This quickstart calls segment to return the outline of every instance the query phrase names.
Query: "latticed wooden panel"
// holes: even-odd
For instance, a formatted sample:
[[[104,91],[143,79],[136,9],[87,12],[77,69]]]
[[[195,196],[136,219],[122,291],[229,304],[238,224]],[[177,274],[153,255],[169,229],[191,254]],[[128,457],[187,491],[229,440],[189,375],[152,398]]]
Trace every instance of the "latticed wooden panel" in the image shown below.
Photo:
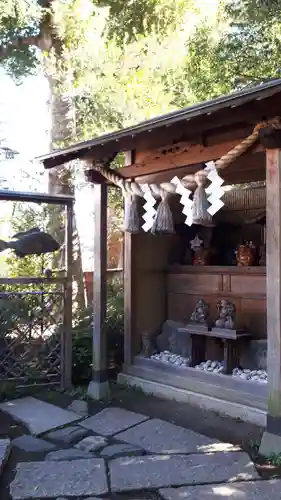
[[[36,283],[28,285],[7,286],[0,286],[0,382],[15,382],[17,386],[24,385],[60,383],[62,375],[63,342],[64,306],[64,288],[62,284],[46,285]]]
[[[226,192],[223,197],[223,202],[224,200],[226,210],[236,210],[265,209],[266,203],[266,192],[265,185],[259,185],[255,186],[250,186],[243,188],[239,187]]]

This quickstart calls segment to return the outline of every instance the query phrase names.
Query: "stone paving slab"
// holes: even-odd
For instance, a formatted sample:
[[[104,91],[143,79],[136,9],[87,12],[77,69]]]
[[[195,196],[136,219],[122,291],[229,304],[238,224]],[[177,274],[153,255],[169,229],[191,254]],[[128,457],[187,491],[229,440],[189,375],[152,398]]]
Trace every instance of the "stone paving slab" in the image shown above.
[[[24,397],[0,404],[0,410],[12,416],[15,420],[24,424],[33,435],[38,435],[74,422],[80,420],[82,416],[60,408],[49,403],[44,402],[32,397]]]
[[[116,408],[110,407],[103,410],[97,414],[87,419],[80,423],[80,425],[86,428],[91,430],[96,433],[106,436],[111,436],[148,419],[149,417],[136,413],[119,408],[115,407]]]
[[[166,453],[170,454],[191,453],[202,453],[222,451],[239,451],[239,447],[230,444],[222,443],[214,439],[209,438],[192,431],[158,419],[153,419],[142,423],[133,428],[119,434],[115,437],[122,441],[136,445],[152,453]]]
[[[53,461],[22,463],[18,464],[15,477],[10,486],[10,493],[13,500],[39,499],[63,497],[83,497],[101,495],[108,492],[108,488],[104,460],[96,458],[90,459],[58,462]]]
[[[247,482],[231,484],[208,485],[187,487],[176,488],[160,489],[159,494],[166,500],[231,500],[277,500],[281,498],[281,480],[271,480],[267,481],[263,481]]]
[[[56,442],[62,442],[66,444],[69,444],[74,442],[85,437],[88,433],[88,430],[78,426],[70,426],[65,428],[56,430],[51,432],[44,436],[46,438]]]
[[[75,448],[89,452],[93,452],[97,451],[101,449],[107,445],[107,440],[105,437],[101,436],[88,436],[81,441],[75,445]]]
[[[14,446],[24,451],[29,452],[41,452],[50,451],[56,449],[55,445],[46,441],[42,439],[39,439],[33,436],[29,435],[23,435],[16,438],[12,441],[12,446]]]
[[[80,415],[83,417],[88,417],[88,405],[86,401],[82,400],[74,400],[67,408],[68,410]]]
[[[2,473],[5,465],[9,457],[11,450],[11,444],[10,439],[0,439],[0,477]]]
[[[112,460],[109,464],[110,478],[111,488],[113,492],[122,492],[147,489],[161,488],[171,486],[206,484],[223,482],[248,481],[260,478],[253,464],[246,453],[240,452],[228,452],[226,453],[203,454],[187,455],[154,455],[141,457],[119,458]]]
[[[45,458],[45,461],[67,461],[81,459],[86,459],[93,458],[93,454],[89,452],[76,449],[65,449],[61,450],[53,451],[47,454]]]
[[[136,446],[128,444],[122,444],[115,444],[105,447],[100,453],[101,458],[105,458],[109,459],[121,457],[140,456],[144,455],[144,450]]]

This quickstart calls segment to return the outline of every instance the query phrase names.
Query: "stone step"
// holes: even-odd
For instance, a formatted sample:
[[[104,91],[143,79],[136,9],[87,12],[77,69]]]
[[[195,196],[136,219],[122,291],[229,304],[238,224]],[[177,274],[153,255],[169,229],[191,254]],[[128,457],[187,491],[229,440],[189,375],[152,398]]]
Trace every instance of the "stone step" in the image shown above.
[[[8,414],[18,421],[24,424],[33,435],[37,436],[52,430],[80,420],[82,419],[81,415],[75,414],[75,413],[37,399],[32,397],[25,397],[6,402],[0,404],[0,410]]]
[[[232,451],[237,451],[241,448],[228,443],[223,443],[190,430],[159,419],[151,419],[121,433],[115,436],[116,439],[134,445],[136,445],[150,453],[177,454],[186,454],[219,452]]]
[[[0,477],[2,476],[3,470],[8,459],[11,451],[11,443],[10,439],[0,439]]]
[[[98,434],[105,436],[112,436],[117,433],[127,429],[136,425],[148,419],[149,417],[123,409],[115,407],[110,407],[103,410],[97,414],[84,420],[80,425]]]
[[[225,453],[186,455],[153,455],[136,458],[119,458],[112,460],[109,464],[110,482],[112,493],[135,491],[149,489],[157,489],[170,486],[195,485],[225,482],[233,483],[234,482],[256,480],[260,478],[253,464],[246,453],[240,452]]]
[[[263,500],[276,499],[280,498],[281,486],[281,480],[269,480],[265,481],[246,482],[231,484],[227,483],[214,485],[209,485],[175,488],[160,489],[159,493],[164,500],[212,500],[221,500],[225,499],[238,500]]]
[[[91,459],[81,459],[70,461],[52,461],[21,463],[17,465],[15,477],[10,486],[10,493],[13,500],[39,499],[65,497],[85,497],[101,495],[108,493],[108,486],[107,482],[105,464],[103,459],[93,458]]]

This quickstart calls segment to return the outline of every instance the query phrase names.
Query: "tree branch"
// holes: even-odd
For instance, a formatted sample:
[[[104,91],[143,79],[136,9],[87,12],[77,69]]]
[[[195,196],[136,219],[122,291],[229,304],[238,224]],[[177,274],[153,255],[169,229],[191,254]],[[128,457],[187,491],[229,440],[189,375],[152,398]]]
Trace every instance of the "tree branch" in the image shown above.
[[[14,49],[20,49],[26,46],[34,46],[39,47],[40,45],[40,36],[36,35],[38,36],[19,37],[15,39],[11,40],[11,42],[7,45],[6,46],[0,45],[0,59],[4,58],[9,57]]]

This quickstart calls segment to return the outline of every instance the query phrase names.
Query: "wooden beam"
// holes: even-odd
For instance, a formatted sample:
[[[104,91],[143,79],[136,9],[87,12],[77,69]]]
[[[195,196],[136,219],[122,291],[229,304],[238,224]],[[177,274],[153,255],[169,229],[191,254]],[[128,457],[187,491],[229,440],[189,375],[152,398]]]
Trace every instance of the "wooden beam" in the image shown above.
[[[106,314],[107,262],[107,186],[104,184],[94,186],[94,215],[95,219],[94,240],[94,267],[93,286],[94,290],[93,297],[93,343],[92,350],[93,356],[92,379],[89,385],[88,391],[88,395],[95,399],[101,399],[109,393],[107,357],[107,351],[106,347],[107,341],[104,329]]]
[[[239,183],[241,178],[245,182],[249,182],[255,180],[264,180],[266,171],[265,164],[266,162],[264,153],[256,153],[254,154],[244,154],[222,172],[223,177],[227,183]],[[191,165],[180,167],[176,167],[171,170],[164,171],[159,173],[152,173],[147,175],[136,177],[135,180],[140,183],[154,183],[158,184],[162,182],[169,182],[173,176],[177,176],[182,179],[186,175],[194,174],[197,171],[204,168],[204,163]]]
[[[172,170],[176,168],[189,165],[192,171],[192,165],[218,159],[227,153],[238,144],[241,143],[241,139],[235,139],[223,143],[205,147],[205,148],[199,145],[191,145],[187,143],[178,144],[176,147],[164,149],[164,153],[160,151],[145,160],[141,163],[118,169],[121,175],[126,178],[134,178],[155,173],[164,172],[168,170]],[[258,145],[250,150],[254,152],[262,151],[262,147]]]
[[[90,182],[94,184],[100,184],[104,183],[109,185],[109,183],[102,174],[96,171],[92,168],[87,169],[84,174],[87,182]]]
[[[136,153],[135,163],[140,164],[155,157],[158,159],[159,155],[175,152],[181,147],[189,149],[192,146],[200,146],[204,148],[239,139],[241,141],[252,133],[253,126],[238,125],[238,126],[234,128],[229,126],[221,127],[203,133],[204,136],[202,141],[202,131],[196,133],[195,131],[189,134],[189,137],[177,142],[171,141],[170,136],[165,144],[157,148],[149,148],[147,147],[143,150],[139,148]]]
[[[267,358],[268,380],[268,408],[267,429],[263,436],[260,449],[261,454],[268,456],[273,453],[281,453],[281,150],[275,149],[266,151],[266,185],[267,207],[266,217],[267,219],[267,253],[266,257],[267,273]]]

